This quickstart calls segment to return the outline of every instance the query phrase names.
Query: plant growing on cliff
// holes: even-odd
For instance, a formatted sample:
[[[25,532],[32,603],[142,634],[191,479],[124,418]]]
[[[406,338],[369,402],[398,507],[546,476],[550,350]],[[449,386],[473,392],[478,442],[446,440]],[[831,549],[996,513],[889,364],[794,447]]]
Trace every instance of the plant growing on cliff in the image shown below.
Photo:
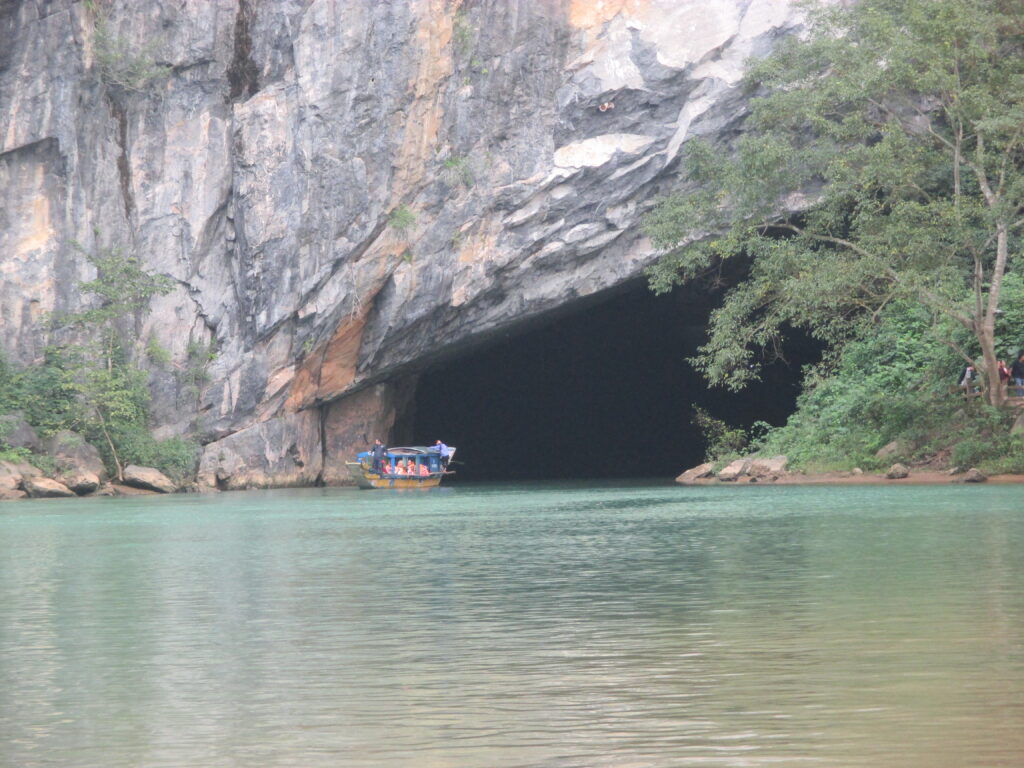
[[[825,7],[810,6],[807,38],[792,40],[751,70],[749,85],[768,89],[768,95],[754,100],[746,132],[731,155],[698,140],[688,144],[686,164],[690,192],[664,199],[645,223],[654,243],[669,251],[649,274],[656,292],[705,274],[725,260],[742,256],[751,260],[749,279],[730,291],[711,318],[709,339],[694,361],[711,383],[737,389],[756,377],[754,350],[778,344],[786,326],[802,327],[833,346],[865,334],[887,306],[900,299],[915,302],[968,331],[970,344],[944,339],[965,361],[980,353],[990,403],[1003,399],[996,366],[996,326],[1007,267],[1020,251],[1024,211],[1024,44],[1019,16],[1005,0],[876,0]]]
[[[455,50],[464,58],[469,58],[472,54],[474,46],[474,33],[467,14],[465,10],[461,9],[455,13],[453,20],[453,33],[452,37]]]
[[[197,400],[200,396],[202,388],[209,380],[208,366],[217,357],[217,351],[215,343],[207,343],[200,340],[191,339],[188,343],[186,349],[185,361],[177,370],[175,375],[179,386]]]
[[[416,223],[416,215],[406,204],[401,204],[391,211],[388,217],[388,225],[398,233],[404,235],[408,233]]]
[[[171,70],[170,66],[156,62],[154,55],[155,43],[138,46],[114,30],[106,11],[96,0],[92,0],[85,5],[93,16],[93,56],[94,66],[101,82],[128,92],[142,92],[154,84],[157,79],[167,76]]]
[[[469,162],[468,158],[456,155],[453,155],[446,159],[442,166],[441,176],[444,183],[450,187],[462,186],[468,189],[472,187],[475,179],[474,174]]]

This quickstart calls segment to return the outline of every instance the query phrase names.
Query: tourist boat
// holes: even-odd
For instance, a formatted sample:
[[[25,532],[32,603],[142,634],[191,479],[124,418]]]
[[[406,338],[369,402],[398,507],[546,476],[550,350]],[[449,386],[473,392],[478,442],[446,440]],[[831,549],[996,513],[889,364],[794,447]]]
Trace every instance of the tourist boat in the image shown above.
[[[384,488],[420,488],[437,487],[444,475],[453,473],[447,471],[437,450],[424,447],[394,447],[387,449],[381,472],[374,472],[372,453],[367,451],[357,454],[356,461],[346,461],[346,466],[358,486],[365,489]],[[399,463],[411,466],[413,471],[409,473],[396,473],[396,467]],[[448,458],[449,462],[457,449],[449,446]],[[427,471],[422,474],[420,468],[424,466]]]

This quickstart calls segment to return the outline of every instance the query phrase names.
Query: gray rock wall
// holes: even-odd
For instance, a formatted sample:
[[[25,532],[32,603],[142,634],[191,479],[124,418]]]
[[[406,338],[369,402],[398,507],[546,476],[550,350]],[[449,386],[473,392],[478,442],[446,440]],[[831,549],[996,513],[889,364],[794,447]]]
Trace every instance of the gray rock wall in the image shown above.
[[[47,339],[46,313],[80,307],[76,283],[92,277],[89,264],[70,245],[121,245],[179,286],[137,324],[139,359],[151,368],[160,435],[198,429],[207,445],[204,467],[231,487],[228,457],[255,440],[263,447],[265,483],[244,460],[246,484],[308,482],[318,474],[336,479],[359,422],[384,426],[419,366],[511,326],[636,277],[654,256],[637,225],[656,195],[671,187],[682,143],[696,134],[729,135],[744,112],[744,94],[736,87],[746,58],[762,53],[800,21],[787,0],[464,0],[147,0],[98,0],[95,4],[125,55],[148,57],[169,70],[138,93],[105,82],[98,76],[96,15],[84,2],[0,0],[0,319],[4,352],[24,364],[38,358]],[[190,349],[215,342],[218,351],[199,394],[186,383]],[[173,354],[167,368],[143,360],[150,336]],[[404,231],[389,225],[389,215],[402,205],[416,217]],[[371,384],[392,389],[355,400],[352,396]],[[301,468],[284,460],[301,452]]]

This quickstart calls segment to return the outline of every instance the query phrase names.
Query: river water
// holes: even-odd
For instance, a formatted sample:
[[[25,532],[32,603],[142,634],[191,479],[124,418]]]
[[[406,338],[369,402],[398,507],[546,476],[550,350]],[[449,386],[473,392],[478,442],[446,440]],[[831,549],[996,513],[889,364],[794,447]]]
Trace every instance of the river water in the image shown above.
[[[6,504],[0,507],[0,767],[395,766],[479,768],[514,766],[697,766],[948,767],[1024,766],[1024,487],[712,487],[574,484],[459,487],[407,492],[330,489]]]

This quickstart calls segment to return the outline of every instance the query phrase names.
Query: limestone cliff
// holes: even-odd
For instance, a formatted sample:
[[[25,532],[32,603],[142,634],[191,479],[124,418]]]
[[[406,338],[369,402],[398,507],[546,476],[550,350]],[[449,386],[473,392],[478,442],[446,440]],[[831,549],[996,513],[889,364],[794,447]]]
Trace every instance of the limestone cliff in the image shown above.
[[[79,307],[76,282],[91,278],[90,266],[70,244],[119,244],[177,283],[177,291],[157,299],[138,329],[140,351],[153,336],[172,353],[173,366],[150,365],[160,434],[197,430],[205,444],[200,476],[223,487],[334,482],[351,447],[388,432],[414,388],[417,369],[509,327],[636,277],[654,254],[637,227],[641,216],[672,183],[681,146],[693,135],[728,134],[743,115],[746,96],[738,85],[744,61],[796,27],[798,15],[785,0],[150,0],[0,0],[0,311],[6,355],[30,363],[47,343],[46,313]],[[105,25],[105,56],[148,57],[160,73],[138,89],[104,78],[98,58],[97,19]],[[216,343],[200,393],[180,375],[196,347]]]

